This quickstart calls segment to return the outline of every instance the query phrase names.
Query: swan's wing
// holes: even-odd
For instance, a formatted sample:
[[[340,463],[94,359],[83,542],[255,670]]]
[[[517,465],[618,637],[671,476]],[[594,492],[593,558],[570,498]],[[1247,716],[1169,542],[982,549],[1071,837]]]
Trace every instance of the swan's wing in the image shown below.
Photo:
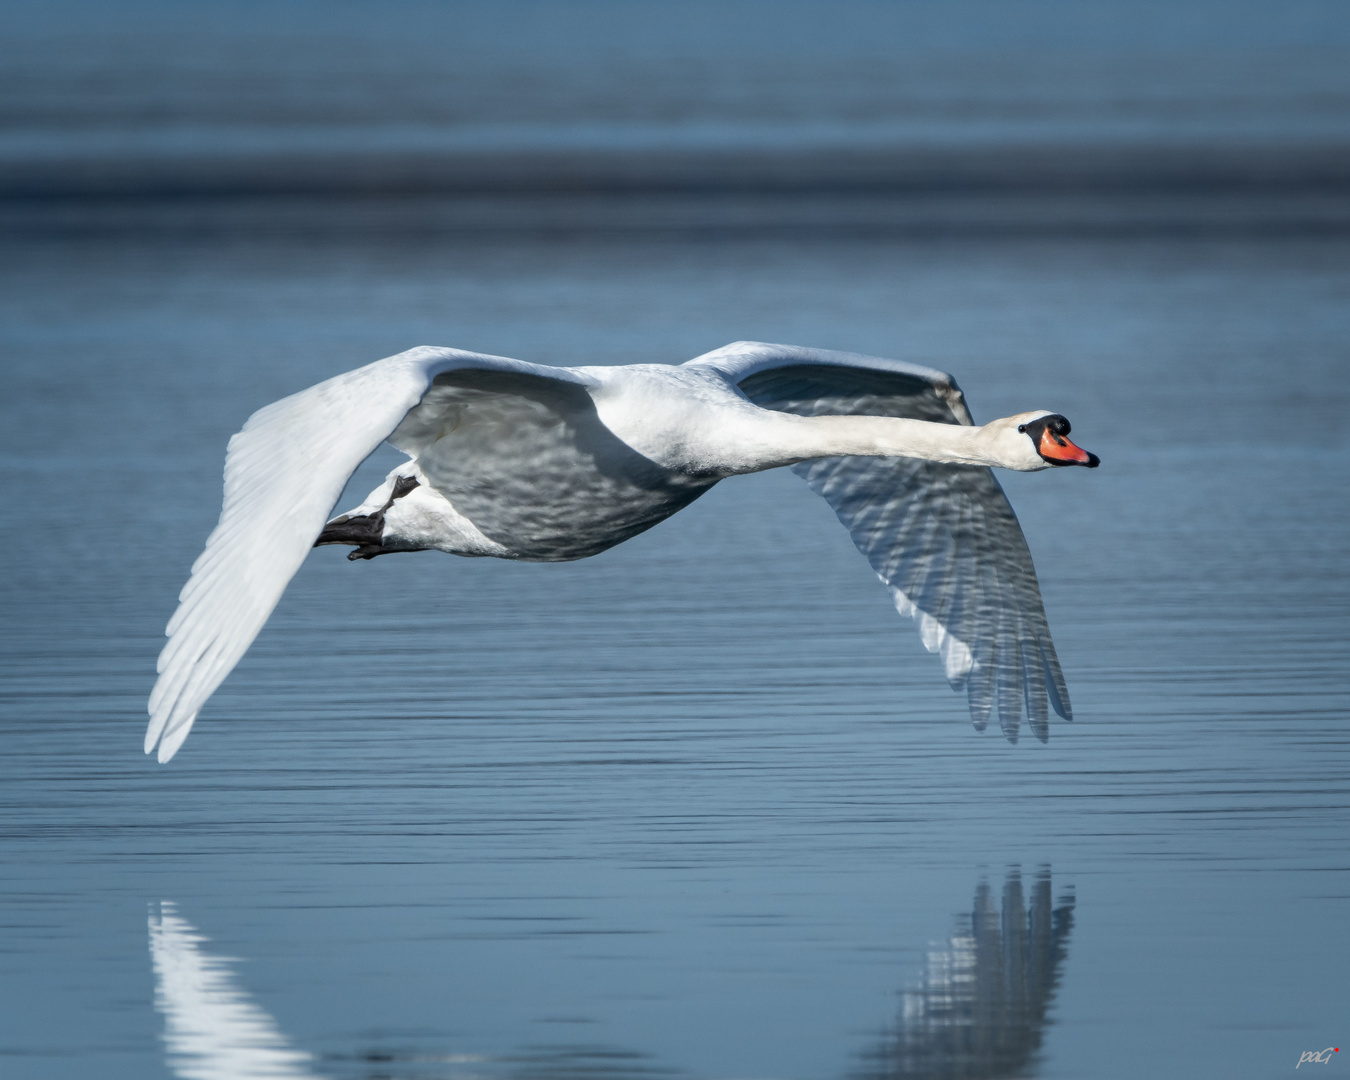
[[[821,389],[839,399],[852,387],[855,396],[884,397],[900,411],[876,408],[822,408],[811,414],[799,409],[787,410],[809,415],[886,415],[966,425],[973,425],[962,392],[949,374],[927,367],[900,361],[838,351],[746,341],[733,343],[689,361],[685,366],[712,369],[744,391],[743,382],[753,376],[763,375],[765,385],[785,383],[797,368],[809,369]],[[868,382],[869,374],[877,383]]]
[[[952,688],[966,691],[973,722],[982,731],[995,704],[1004,735],[1016,740],[1023,701],[1035,736],[1047,739],[1049,707],[1066,719],[1072,718],[1068,694],[1049,631],[1029,550],[1011,506],[989,468],[898,458],[848,456],[814,459],[793,467],[833,508],[892,595],[898,611],[916,618],[925,647],[941,654]],[[885,415],[948,423],[972,423],[960,390],[948,374],[896,361],[787,346],[738,343],[692,362],[717,369],[759,406],[800,415]]]
[[[1066,719],[1072,719],[1068,695],[1046,621],[1029,549],[1006,497],[988,468],[899,458],[835,457],[801,463],[793,468],[829,502],[883,582],[890,588],[897,610],[916,619],[925,647],[941,654],[951,687],[966,691],[973,723],[982,731],[996,702],[1002,732],[1015,741],[1024,700],[1033,733],[1044,741],[1048,736],[1048,705]]]
[[[149,700],[150,719],[144,743],[147,754],[158,745],[158,761],[168,761],[186,738],[198,712],[256,637],[322,530],[335,503],[355,469],[391,433],[422,398],[436,375],[457,368],[482,368],[532,374],[571,382],[580,380],[568,371],[457,350],[424,346],[335,377],[260,409],[230,441],[225,466],[224,502],[221,516],[180,595],[180,605],[165,630],[169,639],[158,660],[159,677]]]

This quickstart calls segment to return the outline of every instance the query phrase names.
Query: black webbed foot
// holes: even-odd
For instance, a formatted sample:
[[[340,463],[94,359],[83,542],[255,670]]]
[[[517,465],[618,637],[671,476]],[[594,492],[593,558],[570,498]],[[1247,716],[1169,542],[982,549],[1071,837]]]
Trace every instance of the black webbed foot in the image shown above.
[[[389,500],[375,513],[344,518],[329,523],[314,542],[314,547],[332,544],[347,544],[355,546],[355,550],[348,554],[348,560],[369,559],[386,552],[382,547],[382,539],[385,522],[384,515],[396,500],[405,496],[420,484],[413,477],[400,477],[396,480]]]

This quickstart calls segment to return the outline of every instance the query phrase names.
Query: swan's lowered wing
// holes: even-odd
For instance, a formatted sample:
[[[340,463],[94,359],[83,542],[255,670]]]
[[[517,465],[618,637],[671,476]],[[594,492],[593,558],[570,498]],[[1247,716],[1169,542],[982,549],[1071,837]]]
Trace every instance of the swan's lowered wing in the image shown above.
[[[914,616],[927,649],[941,654],[951,686],[966,691],[974,725],[982,731],[995,704],[1004,735],[1015,741],[1024,701],[1034,735],[1047,739],[1049,706],[1066,719],[1072,718],[1067,691],[1047,625],[1030,553],[1006,496],[989,468],[936,463],[916,459],[851,456],[814,459],[793,467],[832,507],[890,592],[900,613]],[[846,353],[755,343],[738,343],[691,362],[716,368],[759,406],[800,415],[884,415],[955,424],[972,423],[959,389],[949,375],[915,365]]]
[[[166,632],[169,639],[158,660],[159,678],[149,700],[150,720],[144,742],[147,754],[157,746],[159,762],[170,760],[186,738],[200,708],[237,663],[261,629],[322,530],[335,503],[357,466],[390,435],[425,394],[436,374],[462,367],[518,372],[567,381],[580,381],[569,372],[456,349],[418,348],[338,376],[260,409],[230,441],[225,466],[224,502],[220,520],[195,564]]]

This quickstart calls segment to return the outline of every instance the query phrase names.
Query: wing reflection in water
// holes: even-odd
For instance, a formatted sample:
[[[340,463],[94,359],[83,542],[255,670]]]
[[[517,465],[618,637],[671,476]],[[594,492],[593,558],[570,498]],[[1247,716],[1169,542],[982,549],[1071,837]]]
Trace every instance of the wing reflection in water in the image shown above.
[[[865,1055],[864,1065],[854,1073],[858,1080],[990,1080],[1033,1075],[1046,1019],[1066,954],[1075,901],[1070,893],[1053,905],[1050,869],[1041,869],[1030,889],[1029,906],[1024,898],[1020,869],[1009,870],[1004,884],[1001,913],[986,881],[977,886],[972,913],[958,919],[957,928],[946,947],[930,952],[921,988],[904,994],[902,1013],[882,1046]]]
[[[155,1006],[164,1016],[168,1064],[173,1073],[184,1080],[239,1080],[244,1077],[283,1080],[318,1080],[307,1067],[311,1055],[292,1049],[270,1015],[259,1007],[235,983],[228,960],[203,951],[199,946],[206,940],[178,914],[172,902],[164,901],[151,911],[149,922],[150,953],[156,980]]]
[[[973,912],[962,918],[947,947],[930,953],[921,989],[905,993],[903,1011],[894,1029],[854,1073],[858,1080],[985,1080],[1031,1075],[1066,950],[1075,905],[1071,894],[1052,904],[1050,870],[1044,868],[1031,886],[1029,907],[1024,900],[1020,871],[1010,871],[1004,885],[1001,913],[986,882],[977,887]],[[236,984],[229,960],[201,950],[205,939],[165,900],[149,917],[150,950],[156,981],[155,1006],[165,1016],[165,1040],[169,1069],[184,1080],[321,1080],[308,1068],[312,1056],[292,1048],[271,1017]],[[483,1075],[518,1078],[604,1076],[608,1080],[652,1080],[674,1074],[641,1054],[623,1053],[610,1047],[548,1047],[495,1059],[481,1056],[372,1053],[359,1060],[380,1063],[392,1076],[402,1065],[423,1067],[430,1062],[477,1063]]]
[[[171,901],[150,906],[149,943],[156,983],[155,1006],[164,1016],[167,1063],[174,1075],[185,1080],[323,1080],[308,1068],[313,1055],[293,1049],[271,1015],[252,1001],[245,990],[236,984],[229,959],[205,952],[199,947],[208,940],[180,915]],[[427,1066],[474,1064],[473,1077],[510,1080],[591,1080],[670,1080],[677,1072],[657,1065],[647,1055],[601,1045],[538,1047],[501,1057],[374,1049],[347,1058],[329,1057],[330,1066],[339,1069],[378,1067],[380,1077],[425,1077]]]

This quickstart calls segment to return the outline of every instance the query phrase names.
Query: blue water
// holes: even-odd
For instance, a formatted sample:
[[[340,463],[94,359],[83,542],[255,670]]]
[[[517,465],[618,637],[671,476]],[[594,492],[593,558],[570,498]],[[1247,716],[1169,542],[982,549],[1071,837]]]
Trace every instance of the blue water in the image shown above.
[[[139,244],[129,240],[12,244],[4,278],[4,501],[14,530],[3,588],[5,1053],[17,1076],[143,1077],[168,1074],[145,926],[165,900],[289,1043],[323,1076],[651,1075],[814,1077],[878,1071],[878,1047],[899,1045],[903,1006],[985,882],[997,899],[1012,866],[1076,900],[1045,1021],[1025,1020],[1023,1065],[1039,1077],[1272,1075],[1343,1037],[1347,861],[1346,379],[1350,270],[1342,243],[1253,241],[851,243],[630,241],[271,244],[261,240]],[[1033,551],[1078,718],[1042,745],[981,735],[825,505],[788,472],[731,480],[654,531],[589,562],[524,566],[425,554],[351,565],[329,548],[313,554],[260,638],[167,768],[138,748],[160,631],[217,509],[221,452],[228,434],[261,403],[390,350],[429,340],[564,364],[679,360],[740,336],[806,342],[922,360],[957,373],[979,420],[1035,406],[1064,411],[1102,469],[1005,478]],[[366,465],[348,494],[364,494],[387,460]]]

